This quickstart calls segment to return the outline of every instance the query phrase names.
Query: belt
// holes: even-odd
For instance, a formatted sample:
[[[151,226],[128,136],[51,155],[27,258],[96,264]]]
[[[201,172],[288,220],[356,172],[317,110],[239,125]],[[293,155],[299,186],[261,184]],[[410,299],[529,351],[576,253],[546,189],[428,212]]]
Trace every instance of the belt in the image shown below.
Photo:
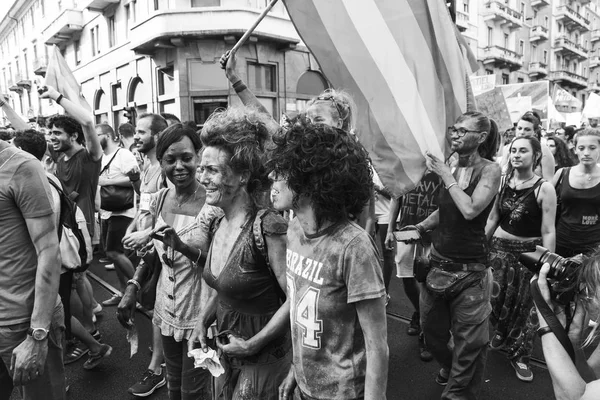
[[[436,267],[448,272],[458,272],[462,271],[467,272],[479,272],[483,271],[488,267],[482,263],[458,263],[449,261],[432,259],[431,258],[430,263],[432,267]]]

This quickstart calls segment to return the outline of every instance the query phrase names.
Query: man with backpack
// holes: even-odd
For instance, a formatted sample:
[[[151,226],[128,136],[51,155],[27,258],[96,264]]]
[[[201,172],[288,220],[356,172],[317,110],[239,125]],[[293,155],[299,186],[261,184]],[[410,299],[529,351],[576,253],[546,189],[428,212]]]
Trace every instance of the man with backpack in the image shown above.
[[[86,220],[81,210],[63,191],[59,181],[56,177],[50,174],[46,174],[50,189],[52,200],[52,204],[59,241],[59,246],[61,257],[61,265],[59,293],[64,309],[64,319],[66,330],[66,340],[71,340],[73,336],[82,342],[87,347],[81,356],[89,352],[89,358],[84,364],[84,369],[93,369],[106,357],[113,351],[110,345],[100,343],[100,333],[96,330],[90,332],[84,328],[80,321],[72,316],[70,307],[73,276],[74,272],[80,272],[86,269],[92,258],[91,238],[87,230]],[[47,147],[44,135],[34,130],[29,130],[18,132],[13,145],[29,153],[42,162]]]

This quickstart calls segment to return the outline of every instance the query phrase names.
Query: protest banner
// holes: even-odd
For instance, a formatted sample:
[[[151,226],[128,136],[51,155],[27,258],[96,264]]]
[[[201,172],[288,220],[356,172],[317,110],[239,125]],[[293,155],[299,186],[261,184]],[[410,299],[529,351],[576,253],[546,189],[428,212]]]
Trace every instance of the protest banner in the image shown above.
[[[586,102],[585,108],[583,110],[583,116],[586,118],[600,118],[600,96],[595,93],[590,93],[590,94]]]
[[[576,109],[576,111],[580,111],[582,107],[582,102],[557,84],[555,84],[553,88],[552,99],[555,107],[566,107],[566,111],[572,111],[572,107]]]
[[[437,0],[410,1],[406,0],[284,0],[289,15],[303,41],[316,58],[323,72],[335,88],[343,88],[349,91],[357,104],[357,136],[369,153],[384,185],[396,198],[413,189],[426,171],[424,154],[427,150],[441,159],[449,152],[446,137],[447,127],[474,102],[467,75],[470,57],[464,41],[459,41],[459,34],[444,2]]]
[[[495,89],[479,95],[475,97],[478,111],[479,111],[491,118],[497,123],[500,132],[503,132],[513,127],[513,124],[511,120],[509,111],[503,94],[500,88],[495,88]]]
[[[530,97],[531,101],[531,107],[526,111],[535,111],[539,114],[542,122],[548,119],[549,81],[539,81],[537,82],[521,83],[506,85],[500,85],[496,87],[500,87],[508,104],[515,105],[514,111],[518,105],[522,105],[529,100],[509,100],[518,97]],[[524,110],[524,108],[520,108],[519,110]]]
[[[496,86],[496,74],[490,74],[488,75],[483,75],[479,76],[475,75],[470,77],[471,87],[472,87],[474,96],[477,96],[483,93],[493,90]]]
[[[513,123],[517,123],[521,117],[527,112],[532,111],[532,100],[530,96],[518,96],[505,99],[510,115],[510,118]]]

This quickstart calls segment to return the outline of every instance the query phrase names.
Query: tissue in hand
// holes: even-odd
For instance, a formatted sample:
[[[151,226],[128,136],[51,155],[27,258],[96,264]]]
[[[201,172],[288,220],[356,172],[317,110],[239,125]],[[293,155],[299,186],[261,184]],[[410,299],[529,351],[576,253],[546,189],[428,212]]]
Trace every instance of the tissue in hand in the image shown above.
[[[196,368],[200,367],[206,369],[215,377],[222,375],[225,371],[223,367],[220,362],[217,352],[209,347],[206,353],[200,348],[195,349],[189,352],[188,351],[188,356],[194,358],[194,367]]]

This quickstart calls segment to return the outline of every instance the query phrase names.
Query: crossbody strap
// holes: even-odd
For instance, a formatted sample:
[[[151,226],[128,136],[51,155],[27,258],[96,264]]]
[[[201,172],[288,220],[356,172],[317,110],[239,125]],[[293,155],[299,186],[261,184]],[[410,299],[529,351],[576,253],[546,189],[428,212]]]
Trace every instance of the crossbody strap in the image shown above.
[[[120,149],[117,149],[115,153],[107,164],[101,170],[99,175],[101,175],[104,171],[108,169],[110,165],[115,158],[117,154]]]

